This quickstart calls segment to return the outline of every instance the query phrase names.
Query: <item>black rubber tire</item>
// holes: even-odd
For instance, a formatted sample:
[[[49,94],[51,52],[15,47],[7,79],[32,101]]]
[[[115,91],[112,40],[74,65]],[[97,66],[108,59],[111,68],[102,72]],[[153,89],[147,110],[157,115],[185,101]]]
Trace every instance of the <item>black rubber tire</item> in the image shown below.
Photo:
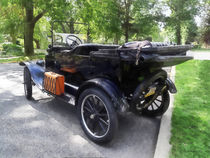
[[[101,89],[97,88],[90,88],[85,90],[84,90],[79,97],[77,107],[77,111],[80,122],[81,125],[84,132],[90,140],[91,140],[96,143],[107,143],[111,141],[114,137],[117,131],[118,127],[118,123],[117,114],[114,108],[114,106],[111,100],[106,93],[104,93]],[[107,131],[103,137],[99,138],[96,137],[91,134],[88,130],[85,125],[85,123],[82,118],[82,114],[81,107],[84,101],[84,105],[85,103],[85,99],[86,97],[92,95],[94,95],[101,99],[103,103],[104,107],[106,107],[106,111],[109,116],[109,127],[107,130]]]
[[[24,75],[23,73],[24,87],[25,97],[29,100],[33,99],[32,98],[32,83],[31,76],[30,72],[27,67],[24,67]]]
[[[160,107],[155,110],[151,110],[147,109],[150,107],[148,107],[144,109],[143,108],[142,114],[150,117],[162,116],[167,110],[169,106],[170,102],[170,98],[169,93],[166,89],[162,94],[162,104],[161,102]]]

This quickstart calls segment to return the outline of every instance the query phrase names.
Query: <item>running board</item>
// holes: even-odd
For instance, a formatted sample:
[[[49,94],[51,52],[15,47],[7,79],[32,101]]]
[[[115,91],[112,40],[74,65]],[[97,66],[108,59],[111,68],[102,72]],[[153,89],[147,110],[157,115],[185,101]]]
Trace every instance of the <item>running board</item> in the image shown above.
[[[61,96],[55,96],[55,98],[57,98],[65,102],[74,106],[75,106],[75,97],[73,95],[67,94],[65,94]]]

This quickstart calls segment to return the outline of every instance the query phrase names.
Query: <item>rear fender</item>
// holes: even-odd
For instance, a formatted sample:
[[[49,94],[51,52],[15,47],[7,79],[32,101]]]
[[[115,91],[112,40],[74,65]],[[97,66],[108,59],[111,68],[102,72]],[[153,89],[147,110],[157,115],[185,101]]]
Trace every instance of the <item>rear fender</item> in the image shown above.
[[[167,78],[166,80],[166,84],[168,88],[168,89],[170,92],[171,93],[177,93],[177,90],[175,85],[171,79]]]
[[[145,79],[144,79],[142,83],[139,84],[139,85],[134,92],[133,95],[131,102],[132,105],[136,105],[140,96],[143,91],[147,88],[155,81],[160,80],[165,81],[167,78],[167,74],[164,70],[161,70],[157,71],[153,73]]]
[[[27,67],[30,72],[32,80],[38,88],[43,89],[43,85],[44,75],[45,70],[44,67],[43,67],[31,62],[24,62],[25,66]],[[20,64],[23,65],[23,63]]]
[[[129,107],[129,106],[126,100],[123,95],[119,89],[116,84],[111,81],[107,79],[101,78],[95,78],[97,79],[92,79],[87,81],[79,87],[79,88],[76,95],[76,106],[79,96],[85,89],[93,87],[96,87],[102,90],[110,97],[112,102],[113,102],[115,109],[120,112],[124,112],[128,111]]]

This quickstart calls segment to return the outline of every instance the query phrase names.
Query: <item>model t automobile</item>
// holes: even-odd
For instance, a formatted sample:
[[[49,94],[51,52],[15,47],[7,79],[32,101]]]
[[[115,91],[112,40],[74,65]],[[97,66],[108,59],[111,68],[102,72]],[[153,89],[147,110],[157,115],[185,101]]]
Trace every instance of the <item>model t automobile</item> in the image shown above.
[[[57,34],[52,31],[52,42],[47,51],[48,53],[45,58],[45,61],[30,62],[20,63],[25,66],[24,71],[24,86],[26,98],[31,100],[32,96],[32,86],[36,84],[42,91],[59,98],[73,105],[77,108],[78,116],[83,129],[88,138],[97,143],[108,142],[113,139],[118,127],[118,121],[117,117],[118,113],[124,113],[128,111],[153,117],[163,115],[169,105],[169,93],[176,93],[176,89],[174,83],[167,77],[167,73],[161,67],[172,66],[186,61],[193,58],[186,55],[186,51],[192,47],[184,44],[184,46],[163,43],[144,41],[137,41],[126,43],[121,46],[117,45],[109,45],[86,43],[85,45],[82,40],[76,34]]]

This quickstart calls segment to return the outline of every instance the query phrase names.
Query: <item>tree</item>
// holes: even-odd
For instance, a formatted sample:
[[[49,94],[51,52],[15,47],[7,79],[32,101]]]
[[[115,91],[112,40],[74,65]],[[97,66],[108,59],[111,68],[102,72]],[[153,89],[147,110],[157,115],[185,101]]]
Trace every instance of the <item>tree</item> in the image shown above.
[[[8,5],[16,5],[21,8],[24,12],[23,16],[24,20],[24,42],[25,54],[30,56],[34,54],[34,49],[33,42],[34,38],[33,37],[34,33],[34,29],[36,24],[39,20],[39,19],[43,17],[43,16],[48,10],[53,9],[54,5],[57,4],[61,4],[62,2],[63,1],[55,0],[50,1],[40,0],[15,0],[17,1],[11,0],[1,0],[1,5],[4,6],[8,7]]]
[[[3,34],[9,34],[11,38],[11,41],[15,44],[18,36],[19,37],[20,37],[23,30],[21,26],[22,26],[23,22],[23,13],[19,7],[18,6],[9,4],[5,9],[5,7],[1,7],[0,14],[0,29]]]
[[[190,44],[190,43],[194,42],[198,34],[198,28],[196,23],[195,20],[190,20],[187,22],[186,23],[183,30],[184,32],[183,42],[186,44]]]
[[[82,21],[90,23],[91,30],[95,30],[95,35],[103,35],[107,42],[109,38],[114,39],[114,43],[118,43],[122,36],[124,36],[124,41],[126,42],[133,37],[140,39],[144,33],[149,35],[154,28],[157,28],[157,23],[154,15],[157,13],[154,8],[156,3],[156,0],[147,0],[143,1],[139,0],[105,0],[101,1],[97,0],[93,1],[80,0],[76,1],[78,6],[81,6],[82,9],[79,10],[80,16]],[[94,36],[94,32],[91,32],[92,36]],[[149,11],[153,8],[153,12]]]
[[[158,14],[155,9],[154,6],[155,8],[156,1],[154,0],[143,0],[145,1],[137,0],[115,0],[116,5],[118,9],[116,12],[116,14],[119,19],[118,21],[121,27],[119,28],[123,31],[124,39],[125,37],[125,42],[129,42],[128,41],[131,37],[135,37],[136,39],[140,39],[138,38],[143,37],[143,34],[147,34],[149,36],[151,30],[155,30],[152,28],[158,25],[157,24],[155,21],[155,14],[159,15]],[[153,12],[151,11],[149,10],[153,10]]]
[[[33,39],[36,45],[36,47],[37,49],[44,48],[44,49],[47,48],[48,44],[48,36],[50,32],[50,27],[51,29],[49,22],[45,19],[47,18],[41,18],[36,24],[35,28],[34,29],[34,34]]]
[[[207,46],[205,47],[209,47],[210,45],[210,1],[204,0],[202,4],[204,5],[202,5],[203,15],[202,13],[203,17],[203,20],[201,28],[202,32],[201,30],[201,36],[202,42]]]
[[[197,0],[184,0],[186,1],[180,0],[165,0],[166,3],[169,7],[171,11],[170,17],[166,18],[166,25],[168,28],[172,28],[175,32],[175,35],[177,44],[181,44],[181,40],[182,38],[181,34],[182,30],[182,26],[186,24],[188,22],[192,20],[194,20],[194,16],[196,15],[198,11],[199,1]]]

